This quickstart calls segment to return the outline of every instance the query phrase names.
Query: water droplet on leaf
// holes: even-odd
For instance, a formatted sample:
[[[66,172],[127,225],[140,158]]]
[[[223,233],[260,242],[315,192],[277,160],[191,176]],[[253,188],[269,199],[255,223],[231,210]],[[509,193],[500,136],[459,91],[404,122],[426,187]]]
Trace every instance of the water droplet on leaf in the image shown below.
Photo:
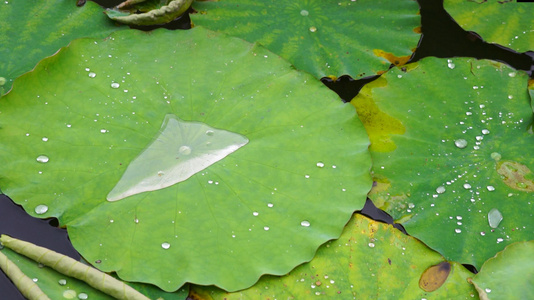
[[[459,139],[454,141],[455,145],[455,146],[461,149],[466,148],[466,147],[468,143],[465,139]]]
[[[43,163],[47,163],[49,160],[49,158],[48,157],[44,155],[41,155],[36,158],[37,162]]]
[[[446,190],[444,186],[438,186],[440,187],[436,188],[436,192],[439,194],[443,194]]]
[[[88,75],[91,79],[92,78],[96,77],[96,73],[92,72],[88,73]]]
[[[503,217],[501,213],[498,209],[494,208],[490,210],[488,214],[488,221],[491,228],[497,228],[502,220],[503,220]]]
[[[48,206],[42,204],[37,206],[36,206],[34,210],[36,214],[43,214],[47,212],[48,210]]]
[[[310,226],[310,222],[305,220],[300,222],[301,226],[305,227],[309,227]]]
[[[169,243],[165,242],[161,244],[161,247],[164,249],[169,249],[171,245]]]

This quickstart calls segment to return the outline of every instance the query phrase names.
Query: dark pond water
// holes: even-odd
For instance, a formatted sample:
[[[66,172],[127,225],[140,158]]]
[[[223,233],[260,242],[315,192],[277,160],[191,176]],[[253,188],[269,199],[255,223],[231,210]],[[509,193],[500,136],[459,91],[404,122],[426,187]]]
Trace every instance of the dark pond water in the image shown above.
[[[463,56],[490,59],[506,63],[517,69],[528,71],[531,77],[534,70],[534,52],[518,53],[498,45],[484,42],[477,34],[463,30],[445,11],[440,0],[418,0],[421,7],[422,29],[423,34],[418,47],[410,62],[417,61],[425,57],[432,56],[446,58]],[[70,244],[65,229],[57,228],[58,220],[42,220],[31,217],[19,206],[15,205],[8,197],[0,194],[0,233],[8,234],[57,251],[78,259],[79,255]],[[344,101],[350,101],[359,91],[363,85],[373,80],[374,77],[354,80],[347,76],[342,76],[335,81],[325,78],[321,81],[327,86],[336,92]],[[0,298],[12,300],[25,299],[1,271],[0,274]],[[392,218],[386,213],[378,209],[368,200],[361,213],[378,221],[392,223]],[[189,27],[189,17],[184,17],[165,26],[170,29],[185,29]],[[96,2],[108,7],[115,5],[122,1],[112,0],[101,0]],[[403,231],[402,227],[396,223],[396,227]],[[473,271],[477,271],[473,268],[468,266]]]

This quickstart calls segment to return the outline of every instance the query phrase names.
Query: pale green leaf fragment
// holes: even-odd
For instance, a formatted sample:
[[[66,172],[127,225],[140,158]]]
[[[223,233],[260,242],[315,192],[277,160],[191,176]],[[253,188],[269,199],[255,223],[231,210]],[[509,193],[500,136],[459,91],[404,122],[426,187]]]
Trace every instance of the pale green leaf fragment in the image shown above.
[[[63,274],[83,281],[95,288],[118,299],[141,300],[147,300],[148,298],[123,282],[118,280],[107,274],[64,255],[43,247],[5,235],[0,235],[0,241],[3,246],[7,247],[16,252],[51,268]],[[44,298],[34,298],[37,299],[46,299]]]
[[[13,283],[22,294],[25,297],[30,300],[51,300],[39,287],[32,279],[27,276],[10,260],[4,254],[0,252],[0,267]]]
[[[192,4],[193,0],[175,0],[166,5],[161,7],[161,8],[149,11],[149,12],[137,14],[129,14],[121,12],[117,10],[111,9],[106,10],[105,12],[110,19],[129,25],[156,25],[168,23],[183,14]]]

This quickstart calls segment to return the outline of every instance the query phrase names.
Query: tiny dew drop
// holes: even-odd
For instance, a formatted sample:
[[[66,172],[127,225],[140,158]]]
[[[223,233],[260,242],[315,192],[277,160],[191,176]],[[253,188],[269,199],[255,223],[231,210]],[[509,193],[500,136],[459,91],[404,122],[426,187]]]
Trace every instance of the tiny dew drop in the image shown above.
[[[491,132],[487,129],[484,129],[480,132],[482,132],[482,134],[486,135],[490,133]]]
[[[303,16],[308,16],[309,14],[310,13],[306,10],[301,10],[300,14]]]
[[[96,73],[92,72],[88,73],[88,75],[91,79],[92,78],[96,77]]]
[[[310,32],[316,32],[317,30],[318,29],[314,26],[312,26],[309,28]]]
[[[368,243],[368,245],[370,248],[374,248],[375,246],[376,245],[372,242]]]
[[[119,88],[120,86],[120,84],[115,82],[113,82],[112,84],[111,82],[111,87],[115,89]]]
[[[494,208],[490,210],[488,214],[488,221],[491,228],[497,228],[502,220],[503,220],[503,217],[501,213],[498,209]]]
[[[43,163],[47,163],[49,160],[49,158],[48,157],[44,155],[41,155],[36,158],[37,162]]]
[[[319,161],[316,165],[317,167],[322,168],[324,167],[324,163],[320,162]]]
[[[61,279],[58,281],[59,285],[63,286],[67,284],[67,283],[66,279]]]
[[[461,149],[466,148],[467,144],[467,141],[464,139],[459,139],[454,142],[456,147],[457,147]]]
[[[171,245],[169,243],[165,242],[161,244],[161,247],[164,249],[169,249]]]
[[[212,130],[207,130],[206,133],[207,136],[213,136],[214,135],[214,131]]]
[[[455,229],[456,234],[457,233],[461,233],[461,229],[457,229],[459,228]]]
[[[487,190],[490,191],[490,192],[495,190],[495,187],[491,186],[487,186]]]
[[[491,158],[495,160],[495,161],[499,161],[502,157],[500,153],[494,152],[492,153],[491,154]]]
[[[266,231],[268,231],[270,228],[267,226],[265,226],[264,229]]]
[[[310,222],[305,220],[300,222],[301,226],[305,227],[309,227],[310,226]]]
[[[78,299],[79,299],[83,300],[88,299],[88,295],[85,293],[79,293],[78,295]]]
[[[179,153],[183,155],[187,155],[191,154],[192,149],[188,146],[186,145],[179,147]]]
[[[463,187],[466,189],[470,189],[471,187],[472,186],[468,183],[463,184]]]
[[[39,215],[46,213],[48,210],[48,206],[42,204],[37,206],[36,206],[34,210],[36,214],[40,214]]]
[[[257,216],[260,214],[257,212],[253,212],[253,216]]]
[[[436,192],[439,194],[443,194],[446,190],[444,186],[438,186],[440,187],[436,188]]]

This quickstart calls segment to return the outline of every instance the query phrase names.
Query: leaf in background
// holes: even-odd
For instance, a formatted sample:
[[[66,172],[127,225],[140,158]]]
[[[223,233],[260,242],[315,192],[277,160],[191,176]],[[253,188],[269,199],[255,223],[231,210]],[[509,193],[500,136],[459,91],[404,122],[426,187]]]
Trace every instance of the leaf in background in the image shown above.
[[[362,208],[371,185],[368,138],[352,106],[341,102],[338,96],[308,74],[295,71],[291,65],[262,47],[198,27],[187,31],[118,32],[105,41],[77,40],[56,55],[42,61],[34,70],[16,81],[15,90],[0,101],[1,122],[0,137],[0,189],[29,212],[40,217],[58,217],[62,225],[66,225],[73,245],[90,262],[105,271],[116,271],[122,280],[152,282],[167,291],[176,290],[186,282],[217,285],[229,290],[244,289],[255,283],[262,274],[285,274],[297,265],[310,260],[319,246],[328,240],[338,237],[353,211]],[[244,136],[249,140],[247,144],[186,180],[165,188],[133,195],[113,203],[105,198],[119,181],[129,165],[160,133],[161,124],[169,113],[186,122],[198,122]],[[179,157],[180,148],[167,150]],[[69,83],[53,85],[49,82]]]
[[[426,58],[419,62],[390,70],[379,79],[365,86],[353,101],[365,126],[370,127],[371,151],[374,162],[372,172],[377,185],[368,196],[379,206],[383,208],[405,227],[407,232],[442,254],[449,260],[472,264],[478,268],[488,259],[512,242],[534,239],[534,234],[529,226],[532,222],[532,207],[534,158],[530,150],[534,145],[534,135],[526,129],[533,119],[529,96],[526,91],[528,76],[523,72],[517,72],[501,63],[464,58],[448,59]],[[381,131],[374,130],[372,125],[380,124]],[[400,123],[404,131],[398,130]]]
[[[492,43],[497,43],[517,51],[522,52],[530,50],[534,51],[534,20],[532,17],[534,14],[534,6],[529,3],[517,3],[516,0],[509,1],[491,0],[444,0],[444,6],[447,11],[461,27],[467,30],[476,32],[486,41]]]
[[[82,7],[77,7],[75,1],[69,0],[39,1],[19,1],[7,0],[0,4],[0,53],[0,77],[6,78],[6,83],[3,87],[5,92],[9,91],[15,78],[30,70],[42,59],[55,53],[61,47],[65,46],[74,39],[84,37],[104,38],[114,31],[126,28],[116,26],[102,14],[103,9],[96,3],[89,1]]]
[[[427,268],[443,262],[443,257],[412,237],[405,235],[390,225],[373,221],[359,214],[355,214],[338,240],[328,242],[319,249],[313,260],[298,267],[284,277],[265,276],[254,286],[246,290],[234,293],[227,293],[216,288],[193,286],[189,295],[195,295],[192,299],[210,300],[215,299],[308,299],[318,296],[325,296],[329,299],[391,299],[418,299],[430,297],[434,299],[469,299],[477,292],[467,283],[466,278],[473,275],[458,263],[446,263],[450,268],[450,273],[446,281],[433,292],[426,292],[419,287],[420,278]]]
[[[192,7],[199,12],[190,16],[194,24],[221,31],[244,39],[251,42],[258,42],[273,52],[290,61],[296,68],[310,73],[316,77],[349,75],[355,78],[373,76],[388,69],[391,63],[402,64],[407,62],[416,46],[420,37],[418,30],[420,23],[417,1],[410,0],[361,0],[357,1],[343,0],[290,0],[278,1],[230,0],[213,2],[195,2]]]
[[[534,299],[534,293],[534,262],[532,258],[534,255],[534,241],[520,242],[514,243],[508,246],[502,251],[484,263],[479,273],[474,276],[471,281],[475,286],[479,294],[481,299]]]

